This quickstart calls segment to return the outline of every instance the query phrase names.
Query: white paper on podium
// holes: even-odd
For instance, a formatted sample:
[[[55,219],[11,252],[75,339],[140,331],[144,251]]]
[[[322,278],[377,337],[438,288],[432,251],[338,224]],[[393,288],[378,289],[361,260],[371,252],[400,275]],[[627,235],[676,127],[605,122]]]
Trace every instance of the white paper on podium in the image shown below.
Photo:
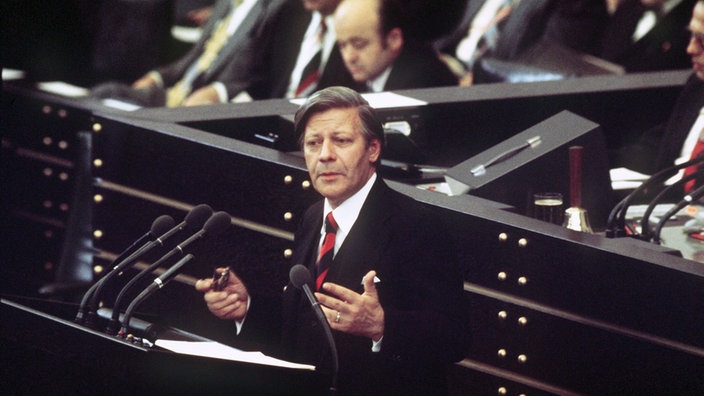
[[[612,188],[615,190],[634,189],[640,186],[645,181],[649,179],[651,175],[644,174],[622,167],[620,168],[616,168],[610,169],[610,176],[612,184]],[[684,170],[679,170],[676,174],[664,181],[664,184],[668,186],[673,184],[682,178]],[[676,164],[683,162],[676,161]]]
[[[178,353],[196,356],[215,358],[234,361],[258,364],[286,368],[310,370],[315,370],[315,366],[290,362],[270,357],[260,352],[250,352],[244,351],[219,343],[212,341],[207,341],[201,342],[168,340],[158,339],[154,344],[168,350]]]
[[[38,89],[47,92],[66,97],[70,97],[74,98],[87,96],[89,94],[89,90],[86,88],[77,86],[67,83],[60,81],[53,81],[51,82],[41,82],[37,84]]]
[[[411,107],[427,105],[427,102],[407,96],[402,95],[391,92],[381,92],[379,93],[366,93],[361,94],[374,109],[401,107]],[[306,98],[289,99],[292,104],[301,105],[306,102]]]

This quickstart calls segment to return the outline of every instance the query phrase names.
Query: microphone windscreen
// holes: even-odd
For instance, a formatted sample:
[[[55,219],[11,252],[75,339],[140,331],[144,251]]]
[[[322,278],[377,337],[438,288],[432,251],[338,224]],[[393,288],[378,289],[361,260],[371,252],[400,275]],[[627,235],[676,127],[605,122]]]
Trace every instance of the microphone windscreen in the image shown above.
[[[203,229],[207,235],[219,234],[226,230],[231,223],[231,216],[227,213],[223,211],[219,211],[212,215],[208,220],[203,227]]]
[[[295,287],[300,289],[303,285],[312,283],[312,278],[310,273],[308,269],[304,265],[300,264],[295,264],[290,270],[289,276],[291,282]]]
[[[205,204],[201,204],[194,207],[186,216],[184,220],[186,227],[197,230],[202,228],[206,221],[210,218],[213,213],[212,209],[209,205]]]
[[[155,237],[159,237],[167,232],[175,226],[175,221],[171,216],[167,215],[162,215],[157,218],[153,222],[150,230],[150,234]]]

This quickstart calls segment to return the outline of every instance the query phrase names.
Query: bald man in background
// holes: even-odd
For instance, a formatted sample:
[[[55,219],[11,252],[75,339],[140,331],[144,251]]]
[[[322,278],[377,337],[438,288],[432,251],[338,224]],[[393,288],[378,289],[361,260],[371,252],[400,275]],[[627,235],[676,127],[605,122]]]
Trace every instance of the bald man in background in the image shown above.
[[[411,21],[405,17],[409,14],[405,4],[400,0],[342,0],[335,13],[335,29],[338,45],[347,69],[357,83],[362,84],[360,89],[371,92],[458,85],[457,79],[450,69],[439,59],[438,55],[430,45],[407,33]]]

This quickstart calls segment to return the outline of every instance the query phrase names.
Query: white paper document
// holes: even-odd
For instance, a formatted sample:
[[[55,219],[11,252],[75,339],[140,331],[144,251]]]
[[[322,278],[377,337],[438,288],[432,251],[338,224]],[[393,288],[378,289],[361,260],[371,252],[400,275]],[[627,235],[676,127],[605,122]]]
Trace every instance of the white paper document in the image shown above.
[[[369,105],[375,109],[401,107],[410,107],[427,105],[427,102],[406,96],[401,95],[391,92],[382,92],[378,93],[364,93],[362,95]],[[299,98],[295,99],[290,99],[291,104],[301,105],[306,102],[306,98]]]
[[[644,174],[622,167],[623,168],[616,168],[610,169],[610,176],[612,184],[612,188],[615,190],[634,189],[640,186],[645,181],[647,180],[652,176]],[[678,172],[663,182],[664,185],[668,186],[673,184],[681,179],[683,175],[683,170],[679,170]]]
[[[54,81],[52,82],[41,82],[37,84],[38,89],[47,92],[66,97],[84,97],[89,94],[89,90],[86,88],[77,86],[63,82],[59,81]]]
[[[270,357],[260,352],[250,352],[244,351],[219,343],[212,341],[208,341],[200,342],[168,340],[160,339],[154,343],[158,346],[177,353],[235,361],[287,368],[310,370],[315,370],[315,366],[290,362]]]

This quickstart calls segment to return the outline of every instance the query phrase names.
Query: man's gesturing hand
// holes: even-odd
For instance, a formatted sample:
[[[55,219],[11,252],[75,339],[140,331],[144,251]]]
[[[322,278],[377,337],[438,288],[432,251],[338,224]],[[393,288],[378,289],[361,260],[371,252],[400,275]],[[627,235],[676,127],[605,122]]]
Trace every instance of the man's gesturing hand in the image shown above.
[[[380,304],[376,287],[374,280],[376,275],[376,271],[369,271],[363,279],[364,291],[361,295],[351,290],[336,284],[327,282],[322,285],[322,289],[336,297],[334,297],[320,293],[315,294],[330,325],[333,329],[370,338],[377,342],[384,334],[384,310]]]

